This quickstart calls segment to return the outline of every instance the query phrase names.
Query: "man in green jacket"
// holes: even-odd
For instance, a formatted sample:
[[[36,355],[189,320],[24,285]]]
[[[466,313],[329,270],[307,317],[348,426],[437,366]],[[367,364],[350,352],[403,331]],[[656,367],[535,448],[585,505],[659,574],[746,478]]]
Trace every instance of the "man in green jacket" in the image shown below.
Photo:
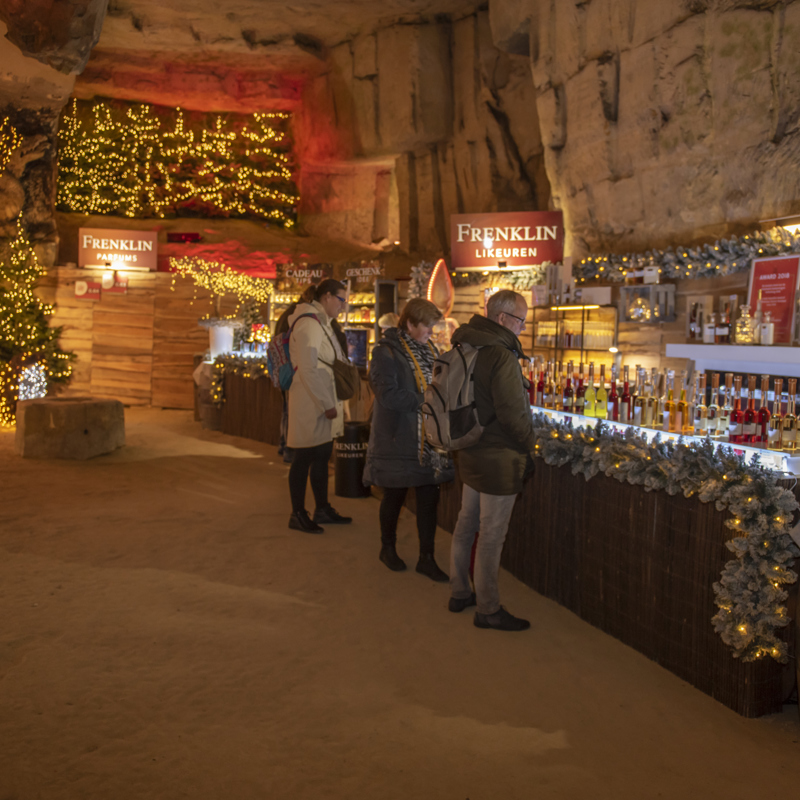
[[[474,369],[474,394],[479,421],[485,428],[478,443],[457,453],[458,470],[463,482],[462,505],[452,538],[450,575],[451,591],[449,611],[458,612],[477,604],[474,621],[475,627],[511,631],[524,630],[530,627],[529,621],[515,617],[500,605],[498,583],[500,560],[510,518],[525,475],[533,469],[534,433],[529,401],[519,361],[523,354],[518,336],[526,327],[527,303],[519,293],[505,290],[492,295],[487,304],[486,317],[474,315],[470,321],[456,330],[453,336],[453,344],[467,343],[480,349]],[[475,558],[474,573],[475,593],[471,589],[469,575],[471,553],[476,531],[479,535]]]

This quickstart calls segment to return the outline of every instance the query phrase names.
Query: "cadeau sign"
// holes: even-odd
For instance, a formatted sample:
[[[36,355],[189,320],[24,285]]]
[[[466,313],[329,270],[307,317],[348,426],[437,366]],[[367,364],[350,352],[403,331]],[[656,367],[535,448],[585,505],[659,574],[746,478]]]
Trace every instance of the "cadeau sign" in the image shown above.
[[[563,258],[564,229],[562,211],[546,212],[517,212],[451,215],[451,268],[455,270],[464,269],[522,269],[547,262],[560,263]]]
[[[110,266],[116,269],[134,268],[157,271],[157,231],[140,231],[80,228],[79,235],[78,263],[80,267],[95,266]]]

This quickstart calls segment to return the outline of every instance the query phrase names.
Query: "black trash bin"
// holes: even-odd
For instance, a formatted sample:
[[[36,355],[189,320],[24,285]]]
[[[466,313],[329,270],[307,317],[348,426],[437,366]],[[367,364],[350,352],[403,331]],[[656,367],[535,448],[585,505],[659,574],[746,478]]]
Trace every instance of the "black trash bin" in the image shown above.
[[[349,421],[344,423],[344,433],[342,437],[334,441],[335,483],[335,496],[354,498],[370,496],[371,492],[369,487],[364,486],[363,477],[370,430],[370,424],[366,422]]]

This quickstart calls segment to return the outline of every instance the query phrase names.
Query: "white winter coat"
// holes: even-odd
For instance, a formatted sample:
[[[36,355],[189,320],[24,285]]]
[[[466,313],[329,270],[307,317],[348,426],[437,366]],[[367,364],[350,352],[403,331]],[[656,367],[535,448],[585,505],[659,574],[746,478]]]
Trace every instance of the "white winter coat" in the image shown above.
[[[291,334],[289,347],[292,364],[296,367],[292,384],[288,392],[288,420],[287,445],[292,448],[311,447],[326,443],[342,435],[344,431],[343,403],[336,397],[333,369],[322,362],[333,363],[335,357],[344,358],[328,317],[321,305],[317,301],[299,304],[288,320],[290,325],[303,314],[314,313],[320,322],[310,317],[299,320]],[[337,417],[332,420],[326,419],[324,411],[333,407],[337,409]]]

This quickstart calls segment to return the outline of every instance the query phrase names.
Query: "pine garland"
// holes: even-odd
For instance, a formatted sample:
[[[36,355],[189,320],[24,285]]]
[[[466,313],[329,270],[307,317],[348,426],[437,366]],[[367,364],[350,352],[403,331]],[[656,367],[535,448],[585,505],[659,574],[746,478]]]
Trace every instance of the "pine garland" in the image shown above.
[[[621,282],[625,280],[628,272],[651,266],[659,267],[662,281],[692,278],[706,278],[727,275],[749,270],[753,259],[795,254],[800,254],[800,235],[794,234],[783,228],[777,227],[765,232],[760,231],[740,238],[735,236],[693,248],[680,247],[663,250],[649,250],[643,253],[610,254],[585,258],[573,267],[573,274],[581,281]]]
[[[216,357],[213,364],[210,393],[213,405],[220,407],[225,403],[224,390],[224,378],[226,374],[233,374],[252,379],[268,376],[268,360],[266,356],[243,357],[233,354],[225,354]]]
[[[623,482],[644,487],[645,491],[664,490],[671,495],[681,492],[687,497],[696,495],[702,503],[714,502],[718,510],[729,510],[734,516],[724,524],[737,534],[726,545],[736,557],[725,565],[720,581],[712,585],[719,610],[712,620],[715,630],[737,658],[749,663],[768,655],[783,664],[788,660],[787,645],[776,636],[776,629],[787,626],[789,619],[785,604],[788,594],[782,587],[795,582],[798,576],[791,568],[792,561],[800,555],[800,550],[789,534],[793,517],[800,507],[792,492],[777,485],[777,474],[755,461],[748,464],[730,448],[717,448],[710,442],[686,444],[661,440],[659,435],[650,444],[632,428],[621,434],[609,431],[600,421],[596,428],[584,427],[576,428],[551,420],[543,414],[534,414],[535,452],[551,466],[570,466],[573,475],[582,474],[587,480],[601,473]]]

